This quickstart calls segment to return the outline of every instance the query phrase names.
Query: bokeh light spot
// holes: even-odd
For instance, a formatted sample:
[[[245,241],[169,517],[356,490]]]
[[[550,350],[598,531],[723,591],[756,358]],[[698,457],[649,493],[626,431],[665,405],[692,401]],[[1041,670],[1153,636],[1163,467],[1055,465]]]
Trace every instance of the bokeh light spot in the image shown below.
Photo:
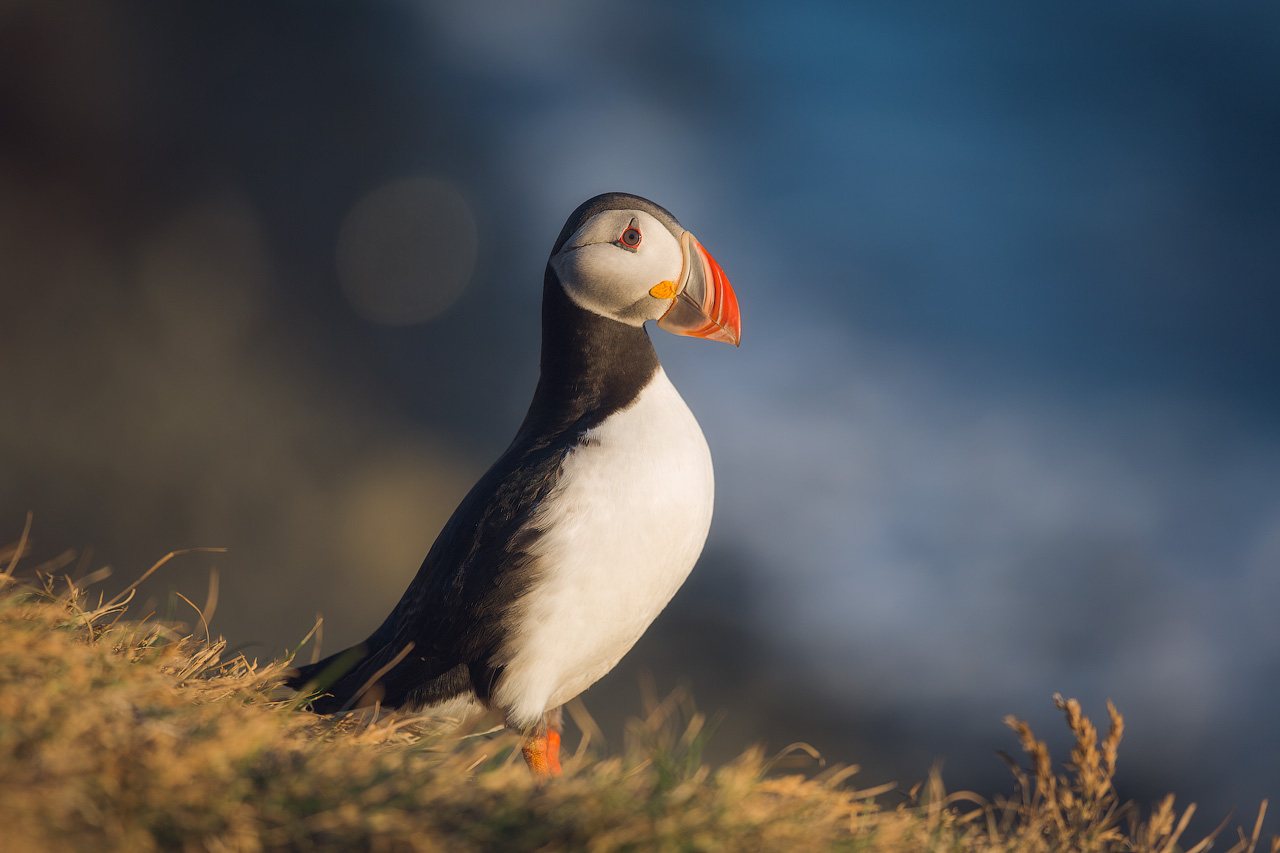
[[[466,201],[450,183],[434,177],[409,177],[384,184],[361,199],[348,214],[338,235],[336,254],[337,272],[342,290],[353,308],[362,316],[376,323],[406,325],[424,322],[444,312],[461,296],[470,281],[475,259],[477,238],[474,220]]]

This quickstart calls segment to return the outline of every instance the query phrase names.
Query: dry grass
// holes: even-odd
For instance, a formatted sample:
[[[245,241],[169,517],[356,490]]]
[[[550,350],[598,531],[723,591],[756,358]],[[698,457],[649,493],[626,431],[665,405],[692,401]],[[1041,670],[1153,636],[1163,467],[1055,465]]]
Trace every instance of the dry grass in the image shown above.
[[[989,802],[969,793],[946,794],[937,775],[904,795],[888,787],[860,791],[847,783],[857,768],[831,768],[816,776],[778,775],[778,763],[751,749],[727,766],[712,770],[701,759],[707,724],[680,696],[650,702],[644,717],[632,723],[622,755],[595,756],[586,735],[562,778],[542,788],[531,783],[510,735],[447,741],[404,719],[324,721],[296,710],[273,689],[283,664],[258,665],[239,656],[224,660],[224,646],[199,625],[193,636],[172,622],[126,619],[125,601],[93,602],[83,585],[45,575],[24,585],[11,573],[22,548],[0,550],[0,633],[0,847],[7,851],[117,850],[248,851],[272,850],[553,851],[778,851],[805,850],[908,851],[1201,851],[1208,843],[1178,847],[1193,807],[1177,812],[1171,796],[1149,818],[1118,802],[1111,784],[1124,721],[1112,707],[1108,735],[1102,739],[1074,701],[1058,701],[1077,742],[1064,772],[1056,774],[1047,749],[1025,723],[1010,719],[1030,760],[1028,772],[1013,763],[1018,795]],[[1228,848],[1236,853],[1257,850],[1259,825]],[[576,706],[578,725],[589,734],[594,723]]]

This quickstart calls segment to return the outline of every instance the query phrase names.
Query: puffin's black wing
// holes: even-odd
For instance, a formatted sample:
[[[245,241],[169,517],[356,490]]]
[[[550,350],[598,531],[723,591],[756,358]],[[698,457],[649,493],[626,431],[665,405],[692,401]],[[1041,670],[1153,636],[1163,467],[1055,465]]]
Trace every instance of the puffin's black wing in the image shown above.
[[[508,631],[512,605],[534,580],[532,546],[542,532],[531,523],[534,512],[552,491],[563,459],[576,443],[581,431],[571,428],[555,436],[524,432],[468,493],[441,532],[411,584],[387,619],[364,643],[302,668],[288,682],[298,688],[312,681],[325,693],[311,704],[318,713],[380,702],[387,707],[430,705],[472,690],[485,702],[501,668],[491,662]]]

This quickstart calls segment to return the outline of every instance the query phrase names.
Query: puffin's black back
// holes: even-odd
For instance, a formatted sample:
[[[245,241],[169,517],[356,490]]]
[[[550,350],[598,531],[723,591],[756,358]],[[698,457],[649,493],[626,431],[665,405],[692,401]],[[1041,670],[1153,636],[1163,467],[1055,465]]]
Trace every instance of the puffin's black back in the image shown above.
[[[519,615],[517,601],[540,577],[534,546],[543,532],[530,523],[540,503],[553,497],[564,458],[583,441],[583,434],[613,413],[630,405],[660,367],[646,331],[585,310],[570,301],[549,262],[544,277],[541,373],[531,406],[511,445],[465,497],[439,535],[409,587],[385,622],[362,644],[296,670],[287,682],[297,688],[313,682],[324,692],[311,705],[320,714],[380,701],[384,707],[429,705],[472,691],[487,704],[503,666],[495,660]],[[586,201],[568,219],[552,250],[553,256],[587,219],[608,209],[642,209],[668,226],[677,237],[682,229],[666,210],[640,197],[612,192]]]

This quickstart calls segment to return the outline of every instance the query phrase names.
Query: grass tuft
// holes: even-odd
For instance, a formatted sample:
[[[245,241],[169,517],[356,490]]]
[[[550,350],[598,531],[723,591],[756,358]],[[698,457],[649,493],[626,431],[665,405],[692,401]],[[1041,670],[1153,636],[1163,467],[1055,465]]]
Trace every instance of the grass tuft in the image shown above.
[[[894,851],[1118,851],[1200,853],[1211,840],[1180,848],[1194,805],[1178,811],[1170,795],[1145,819],[1133,805],[1119,803],[1112,785],[1124,720],[1112,705],[1103,739],[1076,701],[1054,698],[1077,742],[1064,768],[1055,771],[1048,749],[1025,722],[1009,718],[1030,764],[1025,770],[1010,758],[1016,792],[990,801],[970,792],[947,793],[938,772],[906,793],[891,785],[860,790],[848,783],[857,767],[831,767],[809,776],[779,771],[799,754],[817,755],[800,743],[771,758],[753,748],[719,769],[706,765],[702,751],[715,726],[682,692],[660,700],[648,689],[643,714],[629,725],[621,754],[597,754],[591,745],[600,732],[579,702],[567,709],[584,735],[559,780],[539,787],[528,777],[512,734],[450,741],[419,721],[396,716],[326,719],[298,711],[278,687],[284,663],[253,663],[210,637],[204,615],[193,629],[167,620],[128,618],[128,596],[105,602],[71,580],[44,574],[20,583],[13,574],[26,541],[0,551],[0,829],[6,851],[360,851],[758,851],[803,850]],[[1251,835],[1242,831],[1228,853],[1257,853],[1265,802]],[[206,604],[216,602],[216,581]]]

